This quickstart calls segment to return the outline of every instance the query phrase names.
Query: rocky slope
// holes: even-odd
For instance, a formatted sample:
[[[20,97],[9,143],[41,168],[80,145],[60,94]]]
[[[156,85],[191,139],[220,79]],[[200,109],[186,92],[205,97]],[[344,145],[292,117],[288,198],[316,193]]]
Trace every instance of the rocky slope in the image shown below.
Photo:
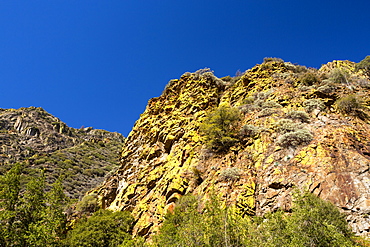
[[[370,231],[370,220],[368,216],[370,209],[370,127],[369,123],[370,83],[364,72],[355,68],[355,63],[348,61],[334,61],[322,66],[319,70],[293,64],[277,59],[266,59],[264,63],[247,70],[242,76],[234,78],[227,77],[219,79],[207,70],[183,74],[179,80],[171,80],[161,96],[150,100],[146,109],[127,138],[120,157],[121,167],[99,187],[90,193],[97,194],[103,208],[131,211],[137,220],[134,231],[137,235],[148,236],[158,230],[166,212],[172,210],[178,198],[187,193],[194,193],[206,199],[210,192],[216,192],[230,205],[234,205],[242,215],[259,215],[279,209],[290,210],[293,189],[306,189],[335,204],[348,215],[348,220],[356,233],[365,234]],[[239,141],[225,152],[221,153],[207,147],[199,129],[207,114],[221,105],[239,108],[242,117],[237,126]]]
[[[118,162],[118,152],[122,148],[124,139],[121,134],[90,128],[75,129],[67,126],[67,125],[41,108],[29,107],[31,108],[9,109],[0,109],[0,175],[9,169],[15,162],[23,162],[25,165],[24,173],[32,173],[35,168],[43,168],[48,182],[52,183],[62,174],[64,178],[64,184],[67,194],[73,198],[77,198],[87,191],[103,181],[105,175],[117,166]]]

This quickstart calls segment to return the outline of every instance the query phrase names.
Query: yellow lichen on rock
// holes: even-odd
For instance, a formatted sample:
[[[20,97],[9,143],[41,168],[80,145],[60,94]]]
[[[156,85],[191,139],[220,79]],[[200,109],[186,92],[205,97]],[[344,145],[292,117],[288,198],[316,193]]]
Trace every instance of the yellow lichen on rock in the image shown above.
[[[321,86],[327,85],[324,79],[334,68],[341,68],[354,78],[358,76],[354,71],[354,63],[346,61],[334,61],[317,70],[284,62],[272,62],[257,65],[248,70],[233,84],[221,80],[208,72],[185,73],[179,80],[171,80],[161,96],[150,100],[146,109],[134,126],[126,141],[120,157],[122,166],[99,188],[95,190],[101,200],[103,207],[115,210],[130,210],[137,221],[134,228],[135,234],[147,237],[158,230],[167,212],[172,212],[179,197],[191,192],[206,200],[215,190],[225,203],[242,215],[259,215],[279,209],[290,210],[292,198],[292,191],[296,188],[309,190],[351,212],[359,207],[358,216],[366,212],[364,206],[370,199],[369,161],[370,157],[370,129],[367,119],[353,116],[345,116],[336,111],[334,105],[335,100],[349,93],[358,92],[365,98],[369,95],[369,88],[361,88],[360,84],[336,84],[333,92]],[[209,112],[221,105],[239,108],[241,118],[235,129],[235,137],[238,141],[230,148],[219,153],[205,147],[199,128]],[[309,119],[294,118],[290,119],[295,129],[287,129],[294,144],[294,138],[302,138],[302,133],[313,136],[306,142],[300,142],[296,145],[277,145],[284,134],[278,131],[276,125],[282,119],[287,119],[292,111],[298,111],[302,114],[306,113]],[[369,220],[350,214],[349,220],[359,233],[370,229],[365,227]],[[300,79],[302,75],[308,73],[316,74],[318,82],[306,85]],[[237,173],[231,177],[223,176],[228,169]],[[253,134],[242,131],[244,126],[254,130]]]

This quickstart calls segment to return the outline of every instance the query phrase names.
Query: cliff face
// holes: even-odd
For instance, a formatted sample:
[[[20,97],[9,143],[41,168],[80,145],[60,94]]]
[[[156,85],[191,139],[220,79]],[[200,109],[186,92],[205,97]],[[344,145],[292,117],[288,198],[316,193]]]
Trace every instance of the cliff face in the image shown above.
[[[31,107],[30,108],[10,109],[0,109],[0,174],[5,173],[14,163],[19,162],[24,163],[25,173],[32,173],[32,169],[37,168],[41,168],[45,170],[46,180],[50,183],[54,182],[61,174],[65,177],[63,183],[65,187],[67,195],[73,198],[77,198],[87,191],[103,181],[105,175],[118,165],[118,152],[122,148],[124,139],[121,134],[91,128],[76,129],[69,127],[64,123],[41,108]]]
[[[104,209],[131,211],[136,219],[135,234],[145,236],[157,231],[165,213],[172,210],[178,198],[187,193],[194,193],[205,198],[212,192],[217,192],[229,205],[235,205],[242,215],[260,215],[278,209],[289,210],[291,203],[291,194],[295,188],[306,189],[335,204],[348,215],[349,222],[357,233],[364,234],[370,231],[370,221],[368,217],[370,202],[370,128],[368,114],[370,82],[361,71],[355,71],[355,63],[347,61],[335,61],[322,66],[318,71],[272,59],[254,67],[237,78],[217,78],[210,72],[185,73],[179,80],[171,80],[161,96],[150,100],[146,109],[127,138],[121,154],[121,167],[92,193],[97,193]],[[242,117],[238,124],[239,141],[224,153],[215,152],[205,146],[199,128],[209,112],[221,105],[228,105],[239,109]],[[225,179],[225,174],[232,169],[238,173],[234,179]],[[359,103],[346,108],[340,105],[348,99]],[[246,129],[253,130],[253,134],[245,134]]]

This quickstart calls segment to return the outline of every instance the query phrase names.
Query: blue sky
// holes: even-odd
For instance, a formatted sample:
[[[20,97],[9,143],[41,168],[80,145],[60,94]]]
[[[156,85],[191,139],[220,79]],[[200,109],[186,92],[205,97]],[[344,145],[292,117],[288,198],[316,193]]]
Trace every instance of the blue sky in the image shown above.
[[[260,1],[238,0],[190,0],[186,1],[152,0],[73,0],[36,0],[32,1],[2,0],[0,4],[0,108],[15,108],[33,106],[42,107],[72,127],[90,126],[117,132],[127,135],[142,112],[150,98],[159,96],[170,79],[178,78],[185,72],[207,67],[211,68],[217,76],[235,75],[236,70],[243,71],[262,61],[264,57],[280,57],[287,61],[311,67],[319,67],[323,64],[336,59],[346,59],[357,62],[370,54],[370,0],[337,1],[313,0],[309,1],[271,0]]]

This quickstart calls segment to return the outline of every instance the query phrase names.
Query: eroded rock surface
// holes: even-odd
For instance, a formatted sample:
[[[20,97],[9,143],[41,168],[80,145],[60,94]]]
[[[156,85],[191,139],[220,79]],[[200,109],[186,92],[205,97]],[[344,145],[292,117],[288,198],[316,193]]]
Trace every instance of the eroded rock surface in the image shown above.
[[[370,221],[368,217],[370,202],[370,130],[368,112],[370,98],[369,87],[364,86],[370,83],[361,71],[355,71],[355,64],[348,61],[335,61],[327,64],[318,70],[279,61],[271,61],[254,67],[246,72],[239,78],[217,78],[209,72],[201,73],[186,73],[178,80],[171,80],[162,95],[149,101],[147,108],[135,125],[127,139],[121,154],[121,168],[92,193],[98,194],[103,207],[113,210],[130,210],[137,220],[134,231],[138,235],[147,236],[157,231],[163,221],[165,213],[172,210],[178,198],[187,193],[193,193],[204,197],[215,192],[223,197],[226,203],[236,206],[242,215],[261,215],[278,209],[289,210],[292,202],[292,194],[296,188],[310,191],[335,204],[348,215],[348,220],[356,233],[365,235],[370,229]],[[199,127],[208,111],[224,104],[239,108],[243,115],[239,125],[240,130],[245,124],[255,126],[259,133],[252,136],[239,136],[239,142],[224,153],[216,153],[206,148],[200,134]],[[290,111],[306,112],[308,119],[293,118],[296,127],[310,133],[313,137],[298,145],[290,145],[281,141],[284,132],[279,132],[280,120],[291,118]],[[341,113],[334,102],[339,99],[351,94],[362,99],[362,106],[351,114]],[[241,171],[236,180],[223,180],[220,174],[233,167]],[[345,75],[348,83],[335,83],[331,81],[332,71],[339,68]],[[312,82],[302,76],[310,72],[318,78]]]

